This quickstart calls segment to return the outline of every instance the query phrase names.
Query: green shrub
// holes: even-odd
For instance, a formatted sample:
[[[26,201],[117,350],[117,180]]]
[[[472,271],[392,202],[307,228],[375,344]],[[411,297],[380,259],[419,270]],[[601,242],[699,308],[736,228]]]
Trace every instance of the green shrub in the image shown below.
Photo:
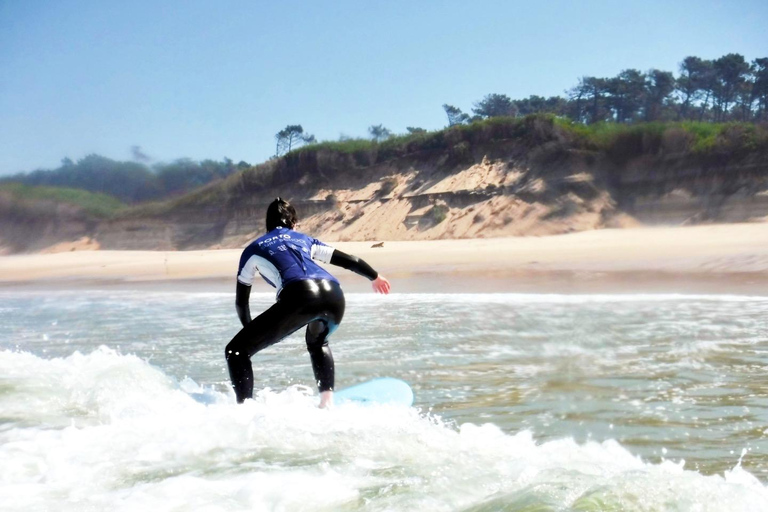
[[[33,203],[39,201],[46,201],[54,203],[61,203],[73,205],[87,214],[97,218],[109,218],[127,208],[126,204],[111,196],[104,194],[90,192],[80,189],[26,185],[15,183],[0,184],[0,193],[5,192],[18,201]]]
[[[430,211],[433,220],[435,224],[439,224],[445,220],[449,211],[448,205],[436,204]]]

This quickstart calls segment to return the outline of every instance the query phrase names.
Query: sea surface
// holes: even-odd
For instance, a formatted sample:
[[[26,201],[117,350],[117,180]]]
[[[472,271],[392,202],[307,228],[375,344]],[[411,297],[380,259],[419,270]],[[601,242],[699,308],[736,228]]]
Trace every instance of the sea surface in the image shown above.
[[[345,405],[321,411],[302,335],[296,334],[253,358],[258,395],[239,407],[229,387],[223,348],[239,328],[233,294],[114,290],[41,292],[5,290],[0,295],[0,508],[4,511],[511,511],[768,511],[768,297],[656,295],[398,294],[348,294],[346,317],[331,342],[336,361],[338,388],[380,376],[399,377],[413,385],[415,407]],[[254,314],[272,304],[272,294],[252,295]]]

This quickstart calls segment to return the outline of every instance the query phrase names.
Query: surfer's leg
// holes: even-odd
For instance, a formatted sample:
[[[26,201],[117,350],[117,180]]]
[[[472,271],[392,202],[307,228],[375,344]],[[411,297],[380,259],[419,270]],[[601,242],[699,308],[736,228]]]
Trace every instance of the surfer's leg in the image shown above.
[[[332,390],[334,386],[334,362],[333,357],[327,338],[330,333],[329,324],[325,321],[319,319],[308,324],[305,337],[308,351],[310,355],[313,371],[318,388],[321,393],[325,391]]]
[[[314,376],[321,395],[334,389],[335,372],[333,356],[328,343],[328,338],[337,328],[343,317],[345,306],[345,300],[340,287],[335,284],[325,289],[322,295],[322,313],[318,319],[308,324],[305,337],[308,351],[311,359]]]
[[[239,404],[246,399],[252,398],[254,381],[252,366],[250,358],[255,354],[279,341],[304,326],[308,321],[305,315],[297,313],[290,303],[283,301],[278,302],[255,318],[240,331],[226,347],[225,354],[233,387]]]

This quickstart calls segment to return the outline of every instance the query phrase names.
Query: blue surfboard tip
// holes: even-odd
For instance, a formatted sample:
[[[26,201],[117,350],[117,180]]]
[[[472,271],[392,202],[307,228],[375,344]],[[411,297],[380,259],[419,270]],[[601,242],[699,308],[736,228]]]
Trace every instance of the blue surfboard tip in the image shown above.
[[[413,404],[414,398],[413,392],[409,384],[403,380],[391,377],[380,377],[339,390],[334,392],[334,399],[340,403],[349,402],[376,404],[399,405],[409,407]]]

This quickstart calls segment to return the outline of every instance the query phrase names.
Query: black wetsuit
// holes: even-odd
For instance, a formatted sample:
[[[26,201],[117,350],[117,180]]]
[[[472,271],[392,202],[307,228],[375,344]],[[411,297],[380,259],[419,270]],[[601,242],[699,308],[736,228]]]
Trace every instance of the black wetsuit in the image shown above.
[[[281,227],[258,239],[246,248],[242,254],[238,276],[236,306],[243,328],[226,347],[225,352],[231,380],[239,403],[253,396],[254,378],[250,358],[259,351],[278,342],[302,327],[307,326],[305,338],[319,392],[332,390],[334,386],[334,360],[327,339],[336,329],[344,316],[345,302],[344,295],[338,281],[312,260],[324,261],[353,271],[374,281],[378,274],[364,261],[334,249],[302,234]],[[256,271],[279,290],[275,304],[251,321],[249,307],[250,284]]]

